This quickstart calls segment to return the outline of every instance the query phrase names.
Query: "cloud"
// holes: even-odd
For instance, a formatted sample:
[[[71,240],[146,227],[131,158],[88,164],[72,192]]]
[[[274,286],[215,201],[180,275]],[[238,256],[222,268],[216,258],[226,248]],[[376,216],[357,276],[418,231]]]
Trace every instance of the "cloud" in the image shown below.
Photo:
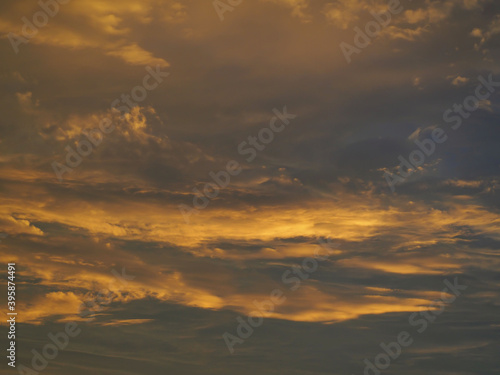
[[[455,76],[457,77],[451,76],[446,77],[451,80],[452,85],[456,86],[460,86],[464,85],[469,82],[469,78],[464,77],[460,76]]]
[[[360,20],[360,14],[366,12],[374,12],[378,13],[387,10],[387,3],[383,1],[379,0],[362,1],[362,0],[340,0],[327,3],[324,8],[324,13],[327,19],[342,29],[346,29],[353,25],[356,22]]]
[[[136,32],[129,27],[122,25],[136,22],[140,25],[148,24],[153,20],[152,6],[160,3],[155,0],[148,0],[140,5],[132,0],[128,0],[118,4],[93,0],[82,4],[73,1],[60,6],[59,12],[48,21],[48,26],[42,28],[28,41],[31,43],[73,49],[92,49],[99,50],[108,55],[117,57],[131,65],[159,65],[165,67],[170,65],[164,58],[156,57],[150,52],[141,47],[134,39]],[[0,30],[6,33],[13,32],[19,35],[23,35],[21,31],[23,24],[17,20],[24,16],[28,18],[38,10],[25,1],[22,5],[10,6],[9,12],[13,16],[0,18]],[[173,0],[166,3],[175,3]]]
[[[56,375],[111,372],[127,374],[173,371],[188,374],[262,373],[261,362],[270,371],[297,373],[363,373],[362,358],[372,358],[388,333],[414,329],[408,322],[409,314],[429,309],[430,302],[440,297],[444,279],[458,277],[471,287],[419,340],[423,352],[409,350],[396,364],[413,375],[431,368],[438,372],[461,373],[466,368],[496,368],[494,340],[482,331],[498,325],[499,211],[497,96],[492,94],[456,133],[442,119],[444,110],[467,97],[470,79],[498,69],[487,60],[499,54],[494,42],[497,7],[492,2],[472,1],[413,2],[348,66],[338,46],[341,41],[352,41],[354,26],[364,27],[373,12],[387,9],[387,1],[245,1],[221,23],[210,1],[132,1],[116,2],[71,2],[16,55],[4,37],[5,74],[0,75],[0,105],[4,119],[0,134],[1,231],[9,235],[1,241],[0,262],[17,262],[22,281],[19,347],[44,348],[48,332],[57,332],[65,321],[77,320],[84,332],[47,370]],[[450,137],[415,174],[392,195],[381,174],[398,164],[397,155],[408,155],[436,126],[445,129]],[[229,361],[222,333],[236,331],[238,316],[244,317],[255,310],[254,301],[265,301],[275,287],[283,290],[287,298]],[[72,147],[104,118],[111,118],[117,127],[60,183],[50,165],[65,160],[68,146]],[[169,66],[173,74],[123,119],[109,107],[143,80],[145,65]],[[195,196],[229,160],[238,160],[243,170],[202,210],[185,222],[178,205],[192,205]],[[240,144],[269,126],[273,109],[285,106],[298,117],[249,162],[237,151]],[[318,248],[318,239],[328,237],[340,245],[294,292],[282,279],[285,272],[295,269]],[[39,5],[24,1],[3,3],[0,29],[5,33],[22,29],[20,17],[33,15]],[[115,297],[88,323],[77,316],[80,304],[106,290]],[[123,283],[115,275],[124,268],[134,278]]]

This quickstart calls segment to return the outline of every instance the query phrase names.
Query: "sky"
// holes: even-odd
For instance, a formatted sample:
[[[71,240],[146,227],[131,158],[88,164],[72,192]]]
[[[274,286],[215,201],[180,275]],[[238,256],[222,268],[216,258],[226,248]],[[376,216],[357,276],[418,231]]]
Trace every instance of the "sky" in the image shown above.
[[[0,262],[6,292],[8,263],[16,263],[16,369],[3,359],[1,374],[106,375],[173,373],[182,375],[271,374],[314,375],[388,374],[491,375],[500,373],[500,256],[500,126],[500,5],[494,0],[218,0],[68,0],[5,0],[0,3],[0,194]],[[1,318],[2,351],[9,348],[7,319]],[[8,312],[6,293],[2,292],[0,311],[4,318]],[[51,335],[61,338],[56,353]]]

